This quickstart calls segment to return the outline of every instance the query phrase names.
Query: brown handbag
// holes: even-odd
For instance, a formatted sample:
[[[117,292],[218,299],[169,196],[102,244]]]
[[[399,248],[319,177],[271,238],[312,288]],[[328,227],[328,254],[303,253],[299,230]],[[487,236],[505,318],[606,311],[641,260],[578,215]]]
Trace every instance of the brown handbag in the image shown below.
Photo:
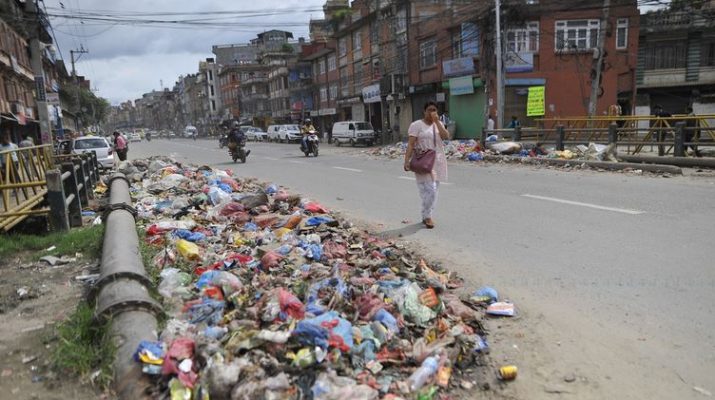
[[[415,150],[411,158],[409,166],[410,166],[410,170],[418,174],[427,174],[432,172],[435,163],[436,157],[436,132],[435,127],[433,122],[433,133],[434,149],[427,149],[419,151]]]

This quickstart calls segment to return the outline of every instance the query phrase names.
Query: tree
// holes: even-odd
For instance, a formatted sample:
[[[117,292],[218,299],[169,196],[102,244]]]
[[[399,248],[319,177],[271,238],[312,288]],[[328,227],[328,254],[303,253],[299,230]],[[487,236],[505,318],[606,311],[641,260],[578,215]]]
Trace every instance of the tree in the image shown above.
[[[62,103],[67,109],[78,117],[83,126],[97,125],[102,123],[107,116],[110,108],[110,103],[105,99],[97,96],[91,91],[74,84],[67,84],[60,89],[60,98]]]

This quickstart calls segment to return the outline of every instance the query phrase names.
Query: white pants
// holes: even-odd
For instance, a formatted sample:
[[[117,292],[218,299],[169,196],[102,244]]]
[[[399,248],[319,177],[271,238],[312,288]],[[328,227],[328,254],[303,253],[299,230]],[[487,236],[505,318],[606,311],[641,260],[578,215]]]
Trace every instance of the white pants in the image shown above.
[[[437,200],[438,195],[439,181],[429,181],[427,182],[417,182],[419,192],[422,203],[421,210],[422,219],[432,218],[432,214],[434,210]]]

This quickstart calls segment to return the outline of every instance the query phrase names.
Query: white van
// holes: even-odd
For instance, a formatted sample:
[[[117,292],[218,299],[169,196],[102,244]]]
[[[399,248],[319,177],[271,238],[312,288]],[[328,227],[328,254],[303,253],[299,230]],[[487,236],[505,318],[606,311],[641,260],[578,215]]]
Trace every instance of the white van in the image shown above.
[[[357,121],[344,121],[334,123],[332,131],[332,139],[338,146],[344,143],[349,143],[352,147],[359,143],[371,146],[375,140],[375,132],[372,126],[369,122]]]

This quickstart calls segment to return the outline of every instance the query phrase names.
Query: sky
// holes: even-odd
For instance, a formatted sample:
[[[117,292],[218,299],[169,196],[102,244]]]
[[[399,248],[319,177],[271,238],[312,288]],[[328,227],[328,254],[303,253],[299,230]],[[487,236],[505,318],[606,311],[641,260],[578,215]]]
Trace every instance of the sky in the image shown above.
[[[56,37],[55,46],[70,69],[70,50],[87,49],[89,53],[81,55],[76,63],[77,73],[89,79],[96,95],[106,98],[114,105],[139,98],[144,93],[167,87],[172,88],[178,76],[198,72],[198,63],[208,57],[213,57],[211,45],[246,43],[262,31],[276,29],[291,31],[295,38],[308,36],[308,21],[323,18],[322,7],[324,0],[204,0],[43,0]],[[192,20],[191,24],[165,22]],[[244,14],[249,12],[256,15],[249,17]],[[160,21],[150,23],[145,20]]]
[[[310,19],[323,18],[322,7],[324,0],[263,0],[256,2],[245,0],[43,0],[56,38],[55,45],[70,70],[70,50],[87,49],[89,53],[81,55],[76,63],[77,73],[89,79],[96,95],[107,98],[114,106],[124,101],[138,99],[144,93],[164,87],[172,88],[179,75],[198,72],[198,63],[208,57],[213,57],[211,45],[246,43],[264,30],[277,29],[291,31],[296,39],[302,36],[308,38],[308,24]],[[138,19],[167,20],[193,20],[192,24],[160,23],[146,24]],[[245,12],[252,12],[261,16],[246,17]],[[116,23],[116,16],[122,17],[122,23]],[[198,22],[204,25],[191,25]]]

